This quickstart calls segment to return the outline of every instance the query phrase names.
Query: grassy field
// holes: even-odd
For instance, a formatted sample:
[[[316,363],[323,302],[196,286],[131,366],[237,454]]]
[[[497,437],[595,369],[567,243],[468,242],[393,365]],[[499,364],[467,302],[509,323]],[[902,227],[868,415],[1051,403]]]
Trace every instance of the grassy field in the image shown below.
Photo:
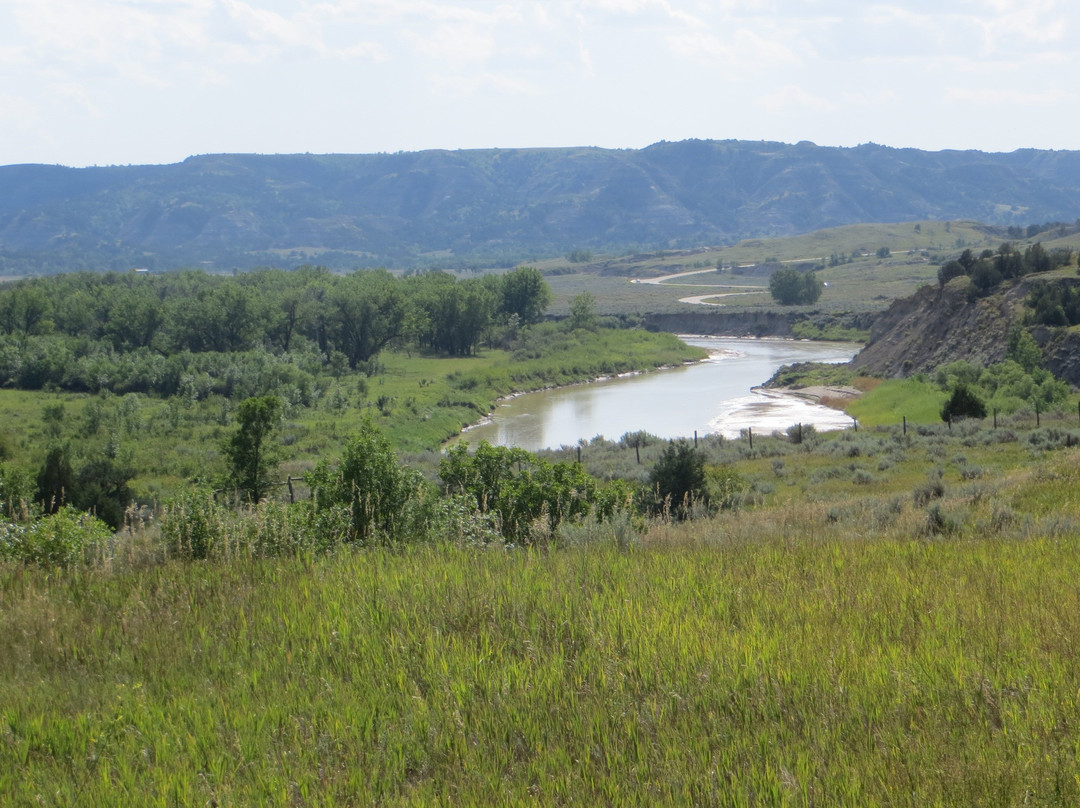
[[[566,526],[554,544],[527,550],[459,541],[264,559],[238,554],[215,562],[160,562],[153,524],[125,537],[96,563],[66,571],[0,564],[0,803],[7,805],[423,805],[440,804],[801,805],[1074,805],[1080,797],[1080,763],[1074,730],[1080,718],[1080,497],[1080,427],[1074,410],[1045,414],[1039,427],[1027,412],[989,423],[895,425],[804,439],[702,440],[710,467],[726,468],[745,484],[738,508],[687,523],[641,520]],[[636,467],[634,450],[598,443],[584,448],[585,464]],[[644,451],[645,468],[662,443]]]
[[[283,458],[279,477],[300,476],[320,459],[336,457],[344,440],[367,418],[372,418],[401,452],[416,453],[437,451],[441,443],[489,412],[500,395],[589,380],[602,375],[672,365],[704,357],[702,349],[688,347],[672,335],[629,330],[567,333],[546,325],[515,353],[491,348],[466,358],[438,358],[400,352],[384,352],[380,357],[382,372],[371,378],[355,375],[326,379],[314,407],[288,402],[278,440]],[[217,396],[195,401],[179,397],[167,399],[131,394],[121,397],[37,391],[0,390],[0,459],[36,473],[49,445],[66,444],[75,459],[108,454],[136,470],[135,493],[140,502],[161,502],[188,481],[214,481],[226,472],[220,444],[234,429],[235,402]],[[42,413],[62,406],[62,418],[50,425]]]
[[[997,247],[1004,241],[975,222],[960,221],[948,223],[927,221],[896,224],[872,224],[845,226],[787,238],[746,240],[733,246],[614,257],[595,257],[590,264],[572,264],[562,259],[537,263],[536,267],[547,273],[555,296],[551,311],[565,314],[574,295],[589,289],[597,298],[600,312],[614,315],[700,311],[700,306],[680,302],[681,298],[707,294],[711,287],[728,284],[767,285],[767,279],[739,273],[738,266],[771,260],[828,263],[833,254],[851,262],[826,267],[818,275],[829,284],[818,303],[811,307],[790,307],[790,312],[811,311],[828,313],[881,311],[895,299],[913,294],[922,284],[935,283],[938,265],[969,247],[976,253]],[[717,299],[725,311],[754,311],[775,308],[766,289],[758,294]],[[1080,236],[1054,239],[1051,233],[1012,242],[1021,250],[1035,240],[1042,240],[1047,248],[1080,246]],[[685,277],[656,285],[629,282],[635,278],[651,278],[718,267],[729,267],[722,271]],[[891,254],[881,259],[876,252],[885,246]]]
[[[1080,762],[1073,728],[1080,719],[1080,589],[1079,450],[1036,448],[1026,435],[968,450],[988,467],[982,496],[949,470],[941,500],[946,511],[969,510],[953,527],[935,527],[928,508],[893,492],[910,487],[913,474],[897,472],[884,484],[813,485],[803,494],[689,524],[641,523],[633,542],[570,531],[560,546],[542,551],[451,545],[340,552],[331,557],[156,565],[119,560],[108,568],[64,572],[0,566],[0,800],[6,805],[369,805],[495,804],[746,805],[1074,805],[1080,797]],[[884,456],[903,444],[893,432],[865,432],[797,451],[825,466]],[[948,455],[981,433],[931,437],[904,450],[912,456],[943,445]],[[749,457],[737,467],[751,478],[769,457]],[[990,472],[988,456],[1000,449],[1002,465]]]

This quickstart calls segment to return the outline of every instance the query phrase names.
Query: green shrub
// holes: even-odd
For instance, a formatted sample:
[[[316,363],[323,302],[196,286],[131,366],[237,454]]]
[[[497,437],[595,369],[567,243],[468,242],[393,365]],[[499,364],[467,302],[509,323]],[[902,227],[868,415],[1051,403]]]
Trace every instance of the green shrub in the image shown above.
[[[987,413],[985,404],[966,383],[959,383],[955,388],[941,411],[941,417],[943,421],[949,422],[963,418],[985,418]]]
[[[347,540],[365,543],[394,543],[416,533],[412,528],[417,512],[415,507],[422,501],[423,484],[419,473],[401,466],[387,439],[370,420],[366,418],[357,434],[346,445],[342,459],[335,467],[323,460],[306,478],[318,510],[344,508],[351,514]]]
[[[55,513],[24,524],[0,523],[0,557],[48,567],[65,567],[80,563],[90,554],[104,546],[112,534],[107,525],[87,513],[80,512],[69,506],[63,506]]]
[[[688,519],[694,506],[708,505],[709,497],[703,455],[685,439],[670,442],[654,465],[649,478],[649,484],[653,499],[650,509],[655,514],[669,515],[678,520]]]
[[[160,522],[161,535],[168,557],[189,560],[203,560],[219,554],[228,545],[227,510],[215,500],[211,491],[198,488],[189,488],[165,505]]]

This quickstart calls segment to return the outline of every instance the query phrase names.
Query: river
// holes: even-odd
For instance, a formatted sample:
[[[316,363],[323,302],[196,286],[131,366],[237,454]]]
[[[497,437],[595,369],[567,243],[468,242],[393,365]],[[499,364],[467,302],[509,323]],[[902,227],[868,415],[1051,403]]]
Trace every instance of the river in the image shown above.
[[[661,371],[607,379],[591,383],[526,394],[502,401],[489,420],[468,430],[463,438],[474,445],[483,439],[495,445],[516,446],[532,451],[577,443],[601,435],[614,441],[629,431],[644,430],[665,439],[715,433],[734,438],[748,427],[761,434],[784,429],[796,423],[812,424],[820,430],[839,429],[853,425],[851,419],[841,412],[795,397],[752,389],[769,379],[781,365],[807,361],[837,363],[848,362],[861,346],[851,343],[834,343],[769,339],[742,339],[711,337],[682,337],[687,343],[708,349],[710,358],[702,362]]]

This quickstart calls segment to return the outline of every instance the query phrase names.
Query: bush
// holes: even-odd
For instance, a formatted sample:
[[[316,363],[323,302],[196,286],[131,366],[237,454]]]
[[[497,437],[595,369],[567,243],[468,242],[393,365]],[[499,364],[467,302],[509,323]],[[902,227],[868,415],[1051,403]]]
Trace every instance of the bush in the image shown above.
[[[0,557],[51,567],[66,567],[82,562],[89,553],[105,544],[112,534],[107,525],[89,514],[80,512],[69,506],[64,506],[52,514],[24,525],[0,524]]]
[[[347,443],[341,460],[335,468],[324,461],[305,477],[318,509],[346,508],[350,514],[349,540],[366,543],[394,543],[407,537],[410,525],[411,507],[419,500],[423,484],[419,474],[400,465],[388,440],[368,418],[356,436]]]
[[[974,393],[968,385],[962,383],[957,385],[953,392],[941,411],[941,417],[943,421],[950,422],[963,418],[986,418],[986,407],[982,400]]]
[[[688,519],[694,504],[708,504],[704,458],[688,441],[681,439],[669,443],[651,471],[649,479],[650,488],[653,498],[651,509],[653,513],[670,515],[679,520]]]
[[[203,560],[220,553],[222,548],[227,545],[228,533],[226,528],[227,516],[226,509],[214,500],[212,493],[208,490],[192,488],[185,491],[165,505],[160,522],[161,534],[168,557],[189,560]]]

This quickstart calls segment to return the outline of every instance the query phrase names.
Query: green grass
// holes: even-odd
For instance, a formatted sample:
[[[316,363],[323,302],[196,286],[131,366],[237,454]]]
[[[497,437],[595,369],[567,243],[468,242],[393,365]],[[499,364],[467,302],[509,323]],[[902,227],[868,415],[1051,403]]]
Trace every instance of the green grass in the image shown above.
[[[368,379],[355,375],[322,378],[323,388],[314,406],[288,405],[278,438],[284,458],[279,477],[298,476],[324,458],[336,458],[343,442],[369,416],[388,435],[399,451],[415,453],[433,450],[488,413],[501,395],[593,379],[607,374],[656,368],[704,358],[704,350],[687,346],[672,335],[630,330],[565,333],[553,324],[541,325],[522,353],[488,349],[466,358],[439,358],[403,352],[384,352],[379,358],[384,371]],[[161,502],[189,480],[216,481],[226,472],[220,444],[234,430],[235,403],[219,397],[194,402],[178,397],[165,400],[148,396],[101,396],[33,391],[0,390],[0,461],[10,462],[36,474],[50,444],[68,444],[76,468],[85,460],[109,451],[138,472],[132,488],[142,502]],[[41,413],[59,403],[65,408],[58,432],[49,435]],[[99,425],[92,432],[86,414],[100,407]]]
[[[464,804],[777,805],[1070,805],[1080,798],[1075,738],[1080,680],[1078,652],[1080,549],[1076,535],[1006,541],[979,539],[943,541],[852,534],[811,515],[791,512],[789,527],[750,543],[698,525],[695,539],[671,527],[636,553],[597,547],[548,553],[463,550],[445,547],[341,555],[318,562],[280,561],[211,566],[174,564],[133,573],[58,575],[6,568],[0,578],[0,795],[5,805],[137,804],[396,805]]]
[[[865,395],[847,405],[846,410],[863,424],[870,426],[900,423],[905,416],[911,423],[939,423],[941,409],[949,395],[935,384],[912,378],[899,380],[886,380]]]
[[[154,526],[124,538],[103,563],[64,571],[0,563],[0,803],[5,805],[226,804],[308,805],[551,804],[688,805],[1073,805],[1080,799],[1080,765],[1073,728],[1080,719],[1080,589],[1080,452],[1076,411],[1045,414],[1041,428],[1020,412],[991,424],[914,424],[813,437],[801,446],[767,435],[748,441],[702,439],[709,465],[725,465],[754,487],[742,508],[690,523],[634,522],[629,540],[610,528],[572,527],[541,551],[453,543],[366,550],[343,548],[327,556],[188,563],[156,561]],[[634,450],[590,443],[583,461],[636,468]],[[663,442],[644,449],[647,466]]]

